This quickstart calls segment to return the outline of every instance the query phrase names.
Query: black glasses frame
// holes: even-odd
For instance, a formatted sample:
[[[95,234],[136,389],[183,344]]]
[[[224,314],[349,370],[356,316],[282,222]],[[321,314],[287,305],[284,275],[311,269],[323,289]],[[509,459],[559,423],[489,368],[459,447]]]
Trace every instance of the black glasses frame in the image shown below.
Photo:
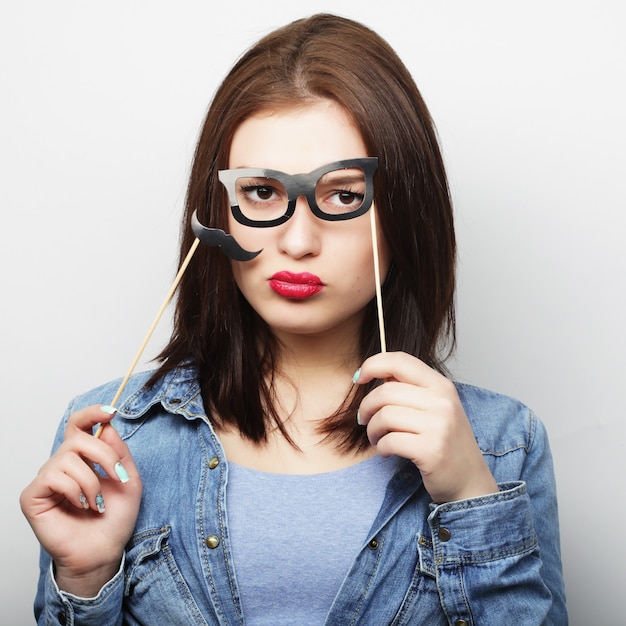
[[[365,157],[360,158],[341,160],[327,164],[310,172],[292,175],[276,170],[261,168],[245,168],[221,170],[218,173],[219,180],[227,190],[233,217],[240,223],[244,225],[261,228],[273,227],[284,223],[294,214],[297,200],[301,196],[306,197],[310,209],[317,218],[328,221],[342,221],[355,218],[367,212],[371,206],[374,194],[373,176],[378,166],[378,157]],[[326,213],[319,208],[315,195],[315,189],[321,177],[332,171],[356,168],[363,170],[365,177],[365,194],[360,207],[353,212],[342,214],[332,214]],[[284,187],[288,196],[288,202],[286,210],[282,216],[269,220],[256,221],[248,218],[241,212],[238,202],[236,190],[236,180],[248,177],[274,179],[280,182]]]

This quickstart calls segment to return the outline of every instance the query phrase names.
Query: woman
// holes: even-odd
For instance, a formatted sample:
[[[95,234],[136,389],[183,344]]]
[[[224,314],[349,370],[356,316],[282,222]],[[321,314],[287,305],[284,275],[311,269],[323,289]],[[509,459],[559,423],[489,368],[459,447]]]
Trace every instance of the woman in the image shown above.
[[[545,428],[527,408],[512,399],[447,379],[443,362],[454,341],[454,238],[452,212],[444,168],[430,116],[407,70],[386,42],[359,23],[329,15],[319,15],[293,23],[266,36],[238,61],[214,97],[198,143],[188,189],[180,262],[193,243],[192,221],[229,232],[245,250],[262,251],[250,261],[230,260],[217,248],[200,246],[180,284],[172,337],[155,372],[132,376],[116,409],[107,406],[119,383],[108,384],[73,401],[60,428],[53,455],[22,495],[21,505],[43,548],[36,611],[39,623],[165,624],[501,624],[504,619],[525,624],[566,624],[553,470]],[[370,211],[375,210],[387,350],[382,350],[377,317]],[[116,417],[98,439],[91,434],[98,423],[108,423]]]

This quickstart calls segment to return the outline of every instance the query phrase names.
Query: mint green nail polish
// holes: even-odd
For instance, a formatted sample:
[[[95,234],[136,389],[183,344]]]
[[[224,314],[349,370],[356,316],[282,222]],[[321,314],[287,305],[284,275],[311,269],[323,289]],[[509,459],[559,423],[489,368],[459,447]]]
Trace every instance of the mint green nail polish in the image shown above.
[[[355,385],[358,381],[360,377],[361,369],[359,369],[361,368],[357,369],[353,376],[352,380]]]
[[[361,420],[360,411],[357,411],[356,420],[358,425],[360,426],[362,425]]]
[[[126,470],[125,469],[121,462],[117,462],[115,465],[114,469],[116,474],[122,483],[125,483],[129,481],[129,477]]]
[[[111,406],[107,405],[104,405],[100,407],[101,411],[109,415],[114,415],[117,411],[117,409]]]
[[[96,496],[95,502],[96,500],[96,506],[99,513],[104,513],[105,511],[105,506],[104,499],[101,493]]]

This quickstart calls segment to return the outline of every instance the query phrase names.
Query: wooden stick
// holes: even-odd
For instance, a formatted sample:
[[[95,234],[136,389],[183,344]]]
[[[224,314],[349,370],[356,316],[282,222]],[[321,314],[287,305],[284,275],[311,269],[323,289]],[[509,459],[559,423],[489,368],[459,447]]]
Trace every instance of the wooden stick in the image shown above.
[[[136,355],[129,369],[117,390],[117,391],[110,404],[113,408],[118,401],[127,383],[143,353],[166,308],[174,294],[178,285],[194,254],[200,242],[197,237],[193,243],[176,276],[154,320],[138,350]],[[94,436],[99,439],[105,424],[101,424],[96,432]]]
[[[386,352],[386,343],[384,319],[383,315],[382,296],[379,258],[378,251],[377,231],[376,224],[376,217],[374,204],[371,205],[370,212],[370,222],[374,264],[376,293],[378,316],[379,329],[381,349],[382,354]]]

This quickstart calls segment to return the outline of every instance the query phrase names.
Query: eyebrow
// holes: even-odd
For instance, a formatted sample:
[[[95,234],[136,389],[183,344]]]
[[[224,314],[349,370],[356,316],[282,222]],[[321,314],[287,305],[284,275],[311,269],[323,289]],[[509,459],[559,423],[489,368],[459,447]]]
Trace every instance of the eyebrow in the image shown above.
[[[361,171],[361,174],[351,174],[342,170],[334,170],[323,174],[318,181],[327,182],[334,184],[348,184],[362,182],[365,180],[365,173]],[[349,168],[352,169],[359,169],[357,168]]]
[[[321,176],[318,181],[326,182],[330,182],[334,184],[348,184],[362,182],[366,178],[365,173],[360,167],[352,167],[350,168],[342,168],[335,170],[328,171]],[[269,179],[273,177],[264,174],[269,170],[282,174],[288,177],[297,176],[303,174],[308,174],[308,172],[290,174],[283,171],[265,167],[259,167],[244,165],[227,169],[232,170],[242,169],[257,170],[264,175],[256,176],[246,176],[254,178],[264,178]],[[353,169],[360,173],[349,174]]]

